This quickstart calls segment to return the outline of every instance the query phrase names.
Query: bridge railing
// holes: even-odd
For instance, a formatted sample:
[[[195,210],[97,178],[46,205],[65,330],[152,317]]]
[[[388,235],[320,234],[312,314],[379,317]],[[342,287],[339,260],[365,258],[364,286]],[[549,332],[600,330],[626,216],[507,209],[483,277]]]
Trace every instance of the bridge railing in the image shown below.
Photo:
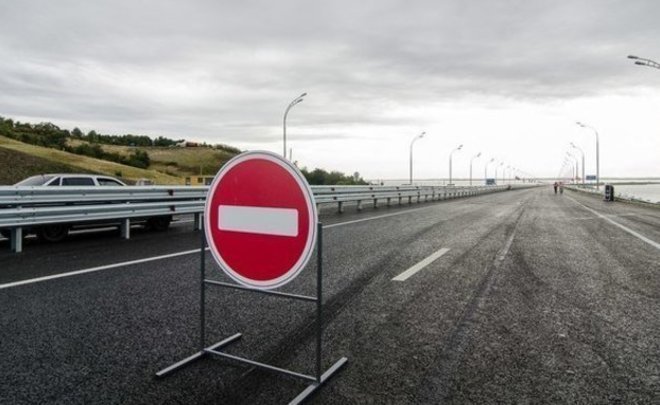
[[[34,187],[0,186],[0,230],[9,237],[12,250],[18,252],[22,251],[22,239],[24,234],[40,227],[61,224],[69,225],[87,223],[114,221],[120,224],[122,237],[129,238],[131,220],[168,216],[179,214],[193,214],[195,218],[195,226],[199,229],[208,187],[175,186],[81,187]],[[363,202],[372,203],[375,208],[380,201],[387,205],[440,200],[478,195],[507,189],[511,186],[440,187],[436,186],[311,186],[317,204],[337,204],[338,210],[342,212],[346,203],[356,203],[358,211],[362,209]]]

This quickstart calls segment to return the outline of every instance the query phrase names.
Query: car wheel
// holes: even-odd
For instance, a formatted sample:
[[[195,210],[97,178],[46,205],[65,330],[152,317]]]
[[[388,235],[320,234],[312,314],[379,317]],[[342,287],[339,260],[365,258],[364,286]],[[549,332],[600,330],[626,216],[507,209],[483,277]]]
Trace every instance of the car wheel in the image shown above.
[[[171,217],[157,217],[151,218],[147,220],[147,228],[150,230],[154,230],[160,232],[166,231],[170,227]]]
[[[37,233],[39,239],[48,242],[59,242],[65,239],[68,235],[68,226],[64,225],[48,225],[40,228]]]

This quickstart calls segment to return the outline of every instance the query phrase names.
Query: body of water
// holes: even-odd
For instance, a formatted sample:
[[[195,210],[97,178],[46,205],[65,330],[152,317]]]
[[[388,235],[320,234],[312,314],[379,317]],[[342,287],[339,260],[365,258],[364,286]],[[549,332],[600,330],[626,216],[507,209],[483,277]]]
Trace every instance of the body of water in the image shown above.
[[[660,204],[660,183],[656,184],[650,184],[618,185],[614,184],[614,192],[616,196],[627,198],[632,198]]]

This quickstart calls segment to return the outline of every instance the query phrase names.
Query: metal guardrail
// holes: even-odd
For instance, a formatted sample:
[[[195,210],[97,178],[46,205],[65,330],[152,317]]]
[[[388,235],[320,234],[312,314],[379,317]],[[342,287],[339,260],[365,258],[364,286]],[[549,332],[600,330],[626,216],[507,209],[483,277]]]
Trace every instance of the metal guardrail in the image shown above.
[[[317,204],[332,203],[338,203],[338,212],[343,212],[343,204],[347,202],[357,202],[357,210],[362,210],[362,201],[372,201],[374,207],[378,207],[378,202],[384,200],[389,207],[394,200],[400,204],[406,199],[408,203],[435,200],[471,196],[505,189],[509,186],[449,187],[426,186],[312,186],[313,191]]]
[[[12,250],[18,252],[22,251],[22,239],[25,231],[43,226],[58,224],[72,224],[115,220],[121,223],[122,237],[130,238],[130,219],[140,219],[178,214],[195,214],[195,228],[200,227],[208,187],[177,186],[115,187],[29,187],[5,186],[0,188],[0,229],[10,231],[10,242]],[[511,186],[443,187],[421,186],[311,186],[317,204],[337,204],[339,212],[343,212],[345,203],[352,202],[357,203],[357,209],[361,211],[363,202],[372,202],[374,207],[378,207],[379,200],[390,206],[393,202],[397,204],[439,200],[477,195],[505,190]],[[513,188],[519,188],[524,185],[518,185]]]

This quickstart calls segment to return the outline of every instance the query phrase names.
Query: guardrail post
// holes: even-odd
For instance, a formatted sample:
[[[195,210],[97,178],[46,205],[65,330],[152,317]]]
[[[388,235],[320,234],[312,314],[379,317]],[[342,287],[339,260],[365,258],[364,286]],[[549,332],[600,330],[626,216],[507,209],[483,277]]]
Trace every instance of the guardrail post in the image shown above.
[[[202,216],[202,214],[200,213],[195,213],[194,216],[194,229],[197,230],[201,230]]]
[[[340,201],[338,203],[338,213],[343,213],[343,203],[344,202]]]
[[[130,219],[126,218],[121,220],[120,232],[122,240],[123,239],[130,239]]]
[[[373,208],[378,208],[378,200],[379,199],[375,198],[373,200]]]
[[[360,211],[362,210],[362,202],[363,201],[359,200],[357,202],[357,210]]]
[[[387,200],[386,206],[387,205],[389,208],[391,205],[391,197],[387,197],[386,201]]]
[[[23,229],[19,227],[17,228],[12,228],[10,232],[10,243],[12,252],[14,252],[18,253],[22,252],[23,230]]]

